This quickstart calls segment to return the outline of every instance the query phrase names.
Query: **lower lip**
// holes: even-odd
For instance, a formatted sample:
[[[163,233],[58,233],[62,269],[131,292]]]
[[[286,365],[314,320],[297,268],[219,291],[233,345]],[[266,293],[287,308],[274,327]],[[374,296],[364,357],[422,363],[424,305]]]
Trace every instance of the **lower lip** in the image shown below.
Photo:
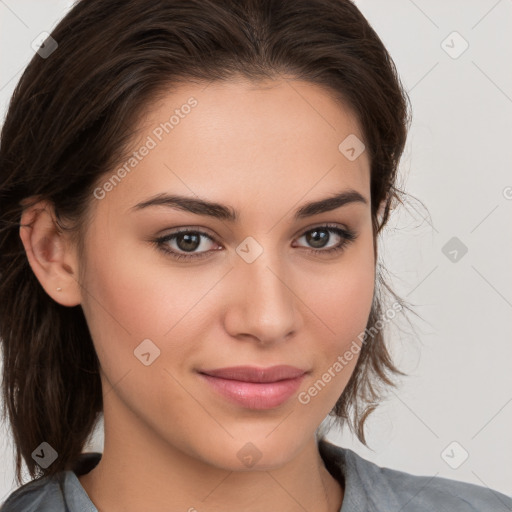
[[[207,382],[212,386],[214,390],[231,401],[246,408],[253,409],[271,409],[279,406],[288,400],[298,389],[305,375],[304,374],[296,378],[283,380],[275,382],[261,383],[246,382],[221,378],[203,374],[198,374]]]

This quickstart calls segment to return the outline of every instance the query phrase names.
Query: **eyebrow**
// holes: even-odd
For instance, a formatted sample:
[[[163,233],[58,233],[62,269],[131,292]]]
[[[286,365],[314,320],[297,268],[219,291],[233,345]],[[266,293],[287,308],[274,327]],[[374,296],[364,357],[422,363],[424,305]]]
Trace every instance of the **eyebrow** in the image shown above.
[[[207,216],[231,222],[237,222],[240,217],[239,211],[227,205],[215,202],[184,196],[161,193],[131,207],[128,211],[139,211],[146,208],[154,206],[164,206],[189,212],[200,215]],[[307,203],[295,211],[294,219],[298,220],[321,213],[331,211],[351,203],[357,203],[368,204],[367,199],[357,191],[348,189],[329,197],[319,200]]]

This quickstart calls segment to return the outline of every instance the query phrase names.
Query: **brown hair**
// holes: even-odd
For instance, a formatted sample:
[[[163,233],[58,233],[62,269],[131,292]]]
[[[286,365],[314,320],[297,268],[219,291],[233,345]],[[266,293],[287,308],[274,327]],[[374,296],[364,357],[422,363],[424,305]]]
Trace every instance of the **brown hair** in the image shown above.
[[[239,75],[252,80],[279,78],[282,73],[324,87],[357,114],[371,162],[371,212],[377,257],[377,237],[402,193],[396,186],[398,164],[406,141],[409,119],[408,101],[389,53],[358,8],[349,0],[84,0],[77,2],[51,33],[59,47],[45,59],[35,53],[15,88],[1,133],[0,162],[0,332],[4,360],[2,392],[16,447],[16,479],[20,484],[22,457],[32,478],[71,468],[90,438],[103,409],[99,364],[81,306],[63,307],[47,295],[32,271],[19,236],[20,218],[27,199],[47,199],[53,204],[59,229],[65,229],[64,218],[74,223],[72,234],[79,245],[86,231],[94,187],[105,174],[130,154],[131,129],[148,105],[180,82],[227,80]],[[391,374],[404,374],[394,366],[385,345],[382,329],[375,327],[383,311],[381,292],[386,288],[408,309],[385,282],[379,270],[367,330],[373,334],[363,345],[351,379],[331,412],[342,424],[346,421],[365,445],[363,422],[380,400],[380,385],[394,386]],[[39,467],[31,454],[44,440],[58,452],[58,458],[46,470]],[[379,220],[378,207],[385,206]]]

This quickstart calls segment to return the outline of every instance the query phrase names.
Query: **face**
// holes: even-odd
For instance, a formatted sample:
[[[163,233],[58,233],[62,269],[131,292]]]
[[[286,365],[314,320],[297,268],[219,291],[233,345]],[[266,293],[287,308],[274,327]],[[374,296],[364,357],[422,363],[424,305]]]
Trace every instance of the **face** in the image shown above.
[[[93,222],[85,237],[86,253],[81,255],[82,305],[101,365],[106,429],[129,437],[127,443],[144,443],[170,452],[177,450],[208,464],[230,470],[241,470],[246,456],[252,456],[258,468],[272,468],[289,460],[314,438],[315,431],[343,392],[358,358],[340,360],[366,326],[374,292],[375,267],[370,209],[370,163],[365,150],[354,160],[338,148],[349,135],[364,140],[355,116],[319,87],[304,82],[280,80],[255,84],[244,81],[181,86],[149,109],[137,128],[136,156],[104,176],[93,196]],[[285,364],[301,370],[301,376],[267,375],[272,383],[239,383],[240,373],[208,378],[200,372],[243,365],[264,369]],[[351,191],[353,200],[323,211],[303,206]],[[208,208],[162,200],[165,194],[225,205]],[[159,204],[143,204],[159,196]]]

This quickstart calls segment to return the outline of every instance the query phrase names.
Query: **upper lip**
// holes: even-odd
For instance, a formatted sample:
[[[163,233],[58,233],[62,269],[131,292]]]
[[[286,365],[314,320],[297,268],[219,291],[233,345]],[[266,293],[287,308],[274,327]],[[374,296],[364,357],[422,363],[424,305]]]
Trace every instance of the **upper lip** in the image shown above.
[[[300,369],[296,367],[288,365],[278,365],[266,368],[262,368],[251,366],[240,366],[215,369],[201,370],[199,373],[231,380],[260,383],[273,382],[283,380],[296,378],[306,373],[306,370]]]

